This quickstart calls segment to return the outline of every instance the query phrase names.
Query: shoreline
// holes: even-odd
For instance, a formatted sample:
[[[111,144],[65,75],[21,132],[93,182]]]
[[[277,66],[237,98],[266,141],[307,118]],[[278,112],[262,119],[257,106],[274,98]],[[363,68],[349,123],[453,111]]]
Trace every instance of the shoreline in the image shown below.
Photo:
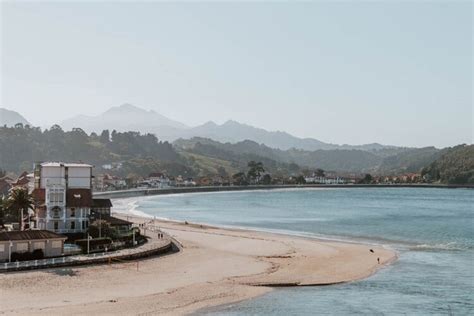
[[[368,277],[397,259],[397,254],[393,251],[380,246],[322,240],[312,238],[197,224],[157,220],[152,223],[183,245],[181,251],[172,255],[142,260],[136,262],[28,272],[0,275],[1,300],[0,313],[20,315],[33,314],[70,314],[75,315],[92,314],[187,314],[214,307],[234,303],[263,295],[278,286],[320,286],[358,280]],[[149,218],[127,215],[116,215],[139,223],[150,222]],[[25,301],[23,295],[29,295],[33,299]],[[377,256],[382,263],[377,263]]]
[[[230,192],[249,191],[281,190],[284,189],[315,189],[319,188],[324,189],[341,189],[346,188],[350,189],[369,188],[426,188],[449,189],[474,189],[474,185],[459,185],[437,184],[305,184],[303,185],[259,185],[237,186],[209,186],[157,188],[143,189],[132,189],[113,191],[92,192],[94,196],[100,198],[117,198],[138,197],[158,195],[183,194],[196,193]]]

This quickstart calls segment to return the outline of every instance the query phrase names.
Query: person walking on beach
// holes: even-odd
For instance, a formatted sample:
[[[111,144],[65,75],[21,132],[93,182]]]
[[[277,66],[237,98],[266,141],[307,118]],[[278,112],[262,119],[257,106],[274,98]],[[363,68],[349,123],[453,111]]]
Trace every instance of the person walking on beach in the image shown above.
[[[377,258],[378,264],[380,264],[380,258],[379,257]]]

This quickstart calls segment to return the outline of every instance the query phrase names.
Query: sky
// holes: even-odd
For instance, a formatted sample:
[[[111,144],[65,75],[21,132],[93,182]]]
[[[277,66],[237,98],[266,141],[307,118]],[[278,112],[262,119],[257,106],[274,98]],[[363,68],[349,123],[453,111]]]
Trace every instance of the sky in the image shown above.
[[[88,1],[22,2],[2,1],[0,5],[1,28],[0,45],[0,107],[20,112],[34,125],[47,126],[78,114],[95,115],[126,102],[156,112],[191,126],[202,124],[210,120],[220,123],[230,119],[267,129],[285,131],[300,137],[311,137],[327,142],[342,144],[360,144],[376,142],[395,145],[444,147],[473,141],[473,3],[468,1],[274,2],[136,2]]]

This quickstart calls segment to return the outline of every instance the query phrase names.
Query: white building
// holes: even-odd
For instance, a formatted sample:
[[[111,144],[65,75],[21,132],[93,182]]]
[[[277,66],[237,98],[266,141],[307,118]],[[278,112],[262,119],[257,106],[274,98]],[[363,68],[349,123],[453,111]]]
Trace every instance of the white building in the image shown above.
[[[306,183],[313,184],[344,184],[345,182],[344,178],[336,177],[331,178],[315,176],[311,176],[309,177],[305,177],[305,179]]]
[[[79,163],[48,162],[35,165],[34,178],[35,182],[33,194],[38,203],[36,211],[36,226],[40,229],[63,233],[83,232],[87,230],[89,224],[88,219],[92,205],[92,165]]]

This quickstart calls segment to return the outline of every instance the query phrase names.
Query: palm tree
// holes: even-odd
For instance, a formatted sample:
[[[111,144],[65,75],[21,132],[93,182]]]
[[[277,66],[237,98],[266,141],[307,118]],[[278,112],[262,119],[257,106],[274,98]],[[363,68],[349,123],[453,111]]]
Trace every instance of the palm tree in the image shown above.
[[[28,209],[34,209],[35,203],[33,196],[28,193],[27,189],[19,187],[12,189],[8,198],[7,203],[8,208],[15,212],[17,212],[20,218],[20,230],[24,230],[24,219],[23,215],[25,211],[28,215]]]

